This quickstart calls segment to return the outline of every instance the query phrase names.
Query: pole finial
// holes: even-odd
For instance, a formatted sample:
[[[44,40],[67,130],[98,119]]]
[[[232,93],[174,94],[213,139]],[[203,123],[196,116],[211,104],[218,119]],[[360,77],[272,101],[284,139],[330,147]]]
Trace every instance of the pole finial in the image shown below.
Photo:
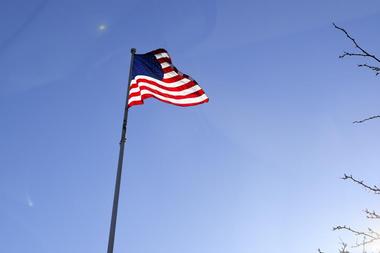
[[[136,53],[136,48],[131,48],[131,53],[134,54]]]

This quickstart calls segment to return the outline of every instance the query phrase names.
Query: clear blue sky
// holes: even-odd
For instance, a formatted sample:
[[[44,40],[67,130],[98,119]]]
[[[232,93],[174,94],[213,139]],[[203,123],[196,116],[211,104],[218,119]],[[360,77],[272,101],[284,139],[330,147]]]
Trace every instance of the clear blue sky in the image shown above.
[[[15,253],[106,253],[123,109],[126,91],[131,47],[136,47],[139,53],[162,47],[169,51],[177,67],[197,80],[210,97],[210,103],[191,108],[181,108],[151,100],[130,110],[128,135],[115,247],[115,253],[244,253],[275,252],[296,253],[315,252],[318,247],[335,253],[340,240],[350,239],[347,235],[330,231],[333,225],[346,223],[365,228],[367,223],[361,212],[365,208],[377,208],[378,199],[362,190],[339,179],[346,171],[375,184],[379,179],[379,120],[358,126],[350,122],[380,112],[380,80],[373,73],[356,67],[357,60],[339,60],[337,55],[353,47],[343,35],[332,27],[332,21],[348,29],[364,47],[380,54],[378,27],[380,16],[380,2],[375,0],[267,1],[117,1],[1,0],[0,16],[0,252]]]

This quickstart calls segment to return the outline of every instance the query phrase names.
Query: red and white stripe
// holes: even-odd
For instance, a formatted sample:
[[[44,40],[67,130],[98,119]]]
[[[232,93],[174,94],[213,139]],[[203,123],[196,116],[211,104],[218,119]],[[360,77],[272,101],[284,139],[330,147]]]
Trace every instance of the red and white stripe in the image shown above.
[[[164,73],[163,79],[159,80],[145,75],[138,75],[131,81],[129,94],[128,105],[130,107],[136,105],[143,104],[143,100],[147,98],[153,97],[167,103],[169,103],[180,106],[191,106],[208,102],[209,99],[197,82],[190,77],[178,71],[172,64],[171,59],[166,50],[162,49],[159,49],[154,52],[156,58],[160,63]]]

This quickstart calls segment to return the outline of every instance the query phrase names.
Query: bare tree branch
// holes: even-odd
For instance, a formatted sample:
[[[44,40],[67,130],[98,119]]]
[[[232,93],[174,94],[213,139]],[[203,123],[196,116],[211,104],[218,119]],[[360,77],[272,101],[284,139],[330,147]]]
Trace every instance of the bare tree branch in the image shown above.
[[[355,47],[359,52],[350,52],[344,51],[339,57],[339,58],[343,58],[347,56],[350,57],[360,57],[370,59],[375,62],[380,63],[380,59],[375,55],[370,53],[359,45],[357,41],[343,28],[338,26],[334,23],[333,24],[334,28],[344,33],[349,40],[353,43]],[[365,68],[366,68],[374,72],[376,76],[380,75],[380,66],[375,66],[371,64],[361,63],[363,64],[358,64],[358,67]],[[380,118],[380,115],[376,115],[369,117],[362,120],[359,120],[352,122],[356,124],[358,123],[362,123],[373,119]]]
[[[363,247],[362,252],[366,252],[366,246],[376,241],[380,241],[380,233],[379,233],[371,228],[368,228],[367,231],[361,231],[350,227],[345,225],[341,226],[332,227],[334,231],[338,230],[347,231],[353,234],[356,238],[356,242],[352,244],[351,248],[356,248]],[[372,186],[368,185],[362,181],[355,178],[351,175],[344,174],[343,180],[349,180],[355,183],[376,194],[380,194],[380,189],[376,185]],[[368,219],[380,219],[380,215],[379,215],[374,211],[370,211],[368,209],[364,210],[364,211]],[[348,253],[347,249],[347,244],[342,242],[342,248],[338,251],[341,253]]]
[[[340,58],[344,58],[346,56],[356,56],[367,57],[371,58],[379,63],[380,63],[380,59],[375,56],[376,55],[371,54],[364,49],[358,44],[354,38],[350,36],[350,35],[345,29],[338,26],[334,23],[333,22],[333,26],[337,29],[345,33],[346,37],[350,39],[355,46],[361,53],[352,53],[344,52],[340,57]]]
[[[376,76],[380,75],[380,58],[361,47],[358,43],[345,29],[340,27],[333,23],[333,26],[338,30],[344,33],[348,39],[352,42],[355,48],[355,52],[350,52],[344,51],[338,58],[355,57],[373,62],[371,63],[366,63],[358,64],[358,67],[365,68],[375,72]],[[366,246],[376,241],[380,241],[380,233],[369,228],[365,231],[354,229],[346,225],[341,226],[337,226],[333,227],[333,230],[346,231],[355,237],[355,242],[349,246],[355,248],[362,247],[362,253],[366,253],[367,251]],[[351,175],[344,174],[343,180],[348,180],[354,183],[359,185],[365,189],[375,194],[380,194],[380,188],[375,185],[371,186],[362,181],[355,178]],[[380,219],[380,214],[378,214],[374,211],[370,211],[367,209],[363,211],[368,219]],[[356,121],[352,122],[356,124],[365,122],[374,119],[380,118],[380,115],[374,115],[361,120]],[[348,244],[342,241],[341,242],[342,246],[339,249],[339,253],[349,253],[347,248]],[[318,249],[318,253],[324,253],[319,248]],[[374,62],[376,64],[371,64]]]
[[[370,228],[368,228],[368,231],[375,236],[377,237],[375,238],[380,238],[380,234],[372,229]]]
[[[364,212],[366,213],[366,217],[369,219],[380,219],[380,215],[378,214],[374,211],[369,211],[367,208]]]
[[[369,186],[362,181],[356,180],[358,179],[353,178],[353,176],[351,175],[344,174],[343,180],[350,180],[362,186],[366,189],[376,194],[380,194],[380,189],[375,185],[371,187],[372,186]]]
[[[368,55],[360,53],[350,53],[345,51],[342,55],[339,56],[339,58],[344,58],[346,56],[355,56],[368,57]]]
[[[345,226],[337,226],[333,228],[334,232],[336,230],[345,230],[350,232],[356,236],[362,238],[362,242],[358,242],[358,240],[356,240],[356,243],[352,245],[352,249],[353,248],[363,247],[363,253],[365,250],[365,246],[376,241],[380,240],[380,236],[379,233],[376,232],[370,228],[368,228],[368,232],[364,232],[353,229],[350,227],[343,225]],[[340,251],[341,252],[346,252],[341,250],[345,250],[347,246],[348,245],[342,242],[343,247],[342,248]]]
[[[339,253],[349,253],[349,251],[347,249],[347,244],[343,242],[342,241],[342,246],[339,250]]]
[[[380,74],[380,67],[373,66],[365,64],[359,64],[358,67],[363,67],[368,68],[377,73],[375,73],[376,76]]]
[[[363,237],[363,241],[361,243],[355,242],[357,243],[353,245],[352,248],[355,248],[362,247],[374,242],[375,241],[380,240],[380,238],[375,238],[368,240],[367,239],[364,235]]]
[[[364,236],[368,237],[372,239],[380,239],[374,236],[369,233],[364,232],[353,229],[350,227],[345,225],[343,226],[339,226],[333,227],[333,231],[340,230],[345,230],[353,233],[354,235],[359,236]]]
[[[352,122],[355,124],[359,124],[373,119],[380,118],[380,115],[375,115],[361,120],[356,121]]]

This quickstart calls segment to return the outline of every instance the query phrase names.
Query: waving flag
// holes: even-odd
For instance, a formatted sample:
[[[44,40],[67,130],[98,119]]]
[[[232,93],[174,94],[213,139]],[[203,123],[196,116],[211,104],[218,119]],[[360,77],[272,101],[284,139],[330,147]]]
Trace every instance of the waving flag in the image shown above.
[[[128,104],[129,107],[136,105],[143,104],[144,99],[153,97],[167,103],[169,103],[180,106],[191,106],[208,102],[208,98],[205,93],[195,80],[188,76],[178,71],[172,64],[171,58],[166,50],[162,49],[158,49],[144,54],[135,54],[134,56],[131,80],[129,93]]]

